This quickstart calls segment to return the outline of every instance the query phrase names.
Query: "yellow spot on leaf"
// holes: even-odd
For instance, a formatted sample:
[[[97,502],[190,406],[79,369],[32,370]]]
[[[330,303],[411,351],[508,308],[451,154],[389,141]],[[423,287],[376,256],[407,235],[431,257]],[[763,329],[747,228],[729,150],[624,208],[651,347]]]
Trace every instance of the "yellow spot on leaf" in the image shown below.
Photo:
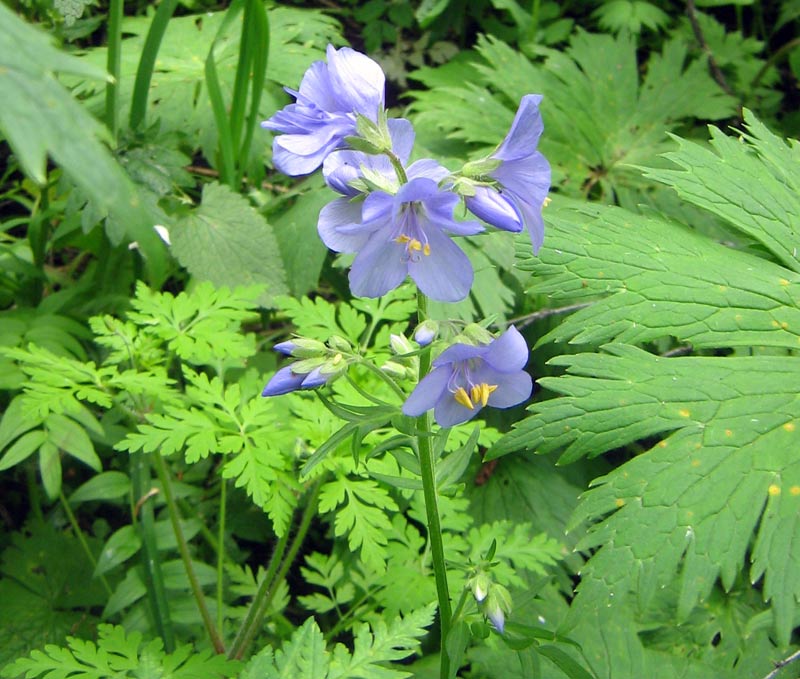
[[[800,495],[800,486],[796,485],[792,485],[790,489],[790,493],[792,496],[796,496]]]
[[[615,501],[615,503],[616,507],[620,508],[624,506],[625,504],[625,500],[621,498],[617,498]]]
[[[782,322],[781,321],[780,325],[782,329],[788,329],[788,322],[784,322],[786,321]]]
[[[771,323],[772,326],[776,328],[780,327],[780,325],[777,320],[772,320]]]
[[[780,281],[779,281],[782,286],[786,286],[790,285],[790,283],[787,279],[781,278]]]
[[[699,467],[701,464],[700,460],[696,459],[693,459],[691,462],[691,466],[695,468]]]
[[[786,423],[782,425],[783,429],[787,431],[787,432],[791,432],[795,431],[796,427],[795,423],[793,422],[786,422]]]
[[[731,437],[733,434],[732,430],[728,429],[726,429],[725,432],[724,431],[726,437]]]
[[[678,414],[682,417],[686,418],[690,417],[691,413],[688,409],[679,409]]]
[[[718,287],[719,291],[724,292],[726,292],[728,288],[724,285],[719,285]]]
[[[663,440],[658,443],[658,446],[662,448],[666,448],[668,444],[669,443],[665,440]]]
[[[780,495],[781,491],[781,487],[775,484],[771,484],[768,489],[768,492],[770,496],[776,496]]]

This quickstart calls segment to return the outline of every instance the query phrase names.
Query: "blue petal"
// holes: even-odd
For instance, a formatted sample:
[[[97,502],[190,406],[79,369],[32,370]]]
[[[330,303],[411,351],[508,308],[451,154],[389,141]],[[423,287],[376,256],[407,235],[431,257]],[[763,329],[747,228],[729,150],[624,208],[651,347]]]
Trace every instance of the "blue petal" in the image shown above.
[[[512,160],[527,156],[534,152],[543,131],[543,124],[538,104],[542,101],[542,95],[526,95],[522,99],[509,133],[492,157],[502,160]]]
[[[432,159],[421,159],[416,161],[407,168],[406,172],[409,180],[422,177],[432,179],[438,183],[450,174],[450,171],[441,165],[436,161]]]
[[[316,368],[306,375],[302,381],[301,385],[303,389],[311,389],[322,385],[329,379],[330,375],[324,375],[320,372],[320,368]]]
[[[296,347],[295,343],[291,341],[284,341],[273,346],[273,350],[288,356],[292,354],[293,351]]]
[[[508,408],[519,404],[529,399],[532,392],[533,384],[531,376],[523,370],[512,373],[499,372],[485,364],[472,372],[470,376],[474,384],[484,383],[498,387],[489,395],[488,405],[497,408]]]
[[[347,47],[336,50],[331,44],[327,48],[328,72],[331,85],[342,110],[357,112],[377,122],[378,111],[383,108],[385,83],[385,76],[379,65],[367,56]]]
[[[324,244],[329,248],[337,252],[355,252],[362,248],[369,237],[369,232],[361,232],[353,233],[352,227],[360,225],[362,202],[343,197],[335,200],[323,207],[318,217],[318,232]]]
[[[446,368],[435,368],[417,385],[403,405],[402,412],[408,416],[416,417],[434,408],[437,402],[446,390],[451,371]]]
[[[424,201],[432,198],[439,193],[437,182],[427,177],[418,177],[401,186],[396,196],[398,203]]]
[[[336,93],[329,74],[329,66],[321,61],[315,61],[306,71],[301,81],[297,98],[299,103],[311,105],[323,111],[333,112],[339,110]]]
[[[510,326],[502,335],[490,343],[483,359],[492,367],[498,371],[511,373],[524,369],[529,359],[529,348],[524,338],[514,326]]]
[[[388,119],[387,123],[392,143],[392,150],[398,157],[403,165],[407,163],[412,151],[415,139],[415,132],[412,123],[406,119],[400,118]],[[385,159],[385,156],[377,156]]]
[[[469,420],[473,418],[481,410],[480,403],[475,409],[469,409],[458,403],[449,391],[445,391],[437,403],[434,409],[434,419],[441,427],[451,427]]]
[[[468,210],[488,224],[500,229],[513,232],[520,232],[523,228],[522,217],[512,201],[507,197],[496,191],[487,187],[478,186],[475,195],[465,197],[465,203]]]
[[[391,290],[399,286],[406,278],[408,269],[405,259],[405,246],[388,238],[384,229],[373,234],[362,249],[358,253],[352,265],[349,276],[351,291],[357,296],[369,297],[373,298],[382,296]]]
[[[296,374],[291,371],[291,365],[280,369],[269,381],[262,392],[262,396],[274,396],[286,394],[301,388],[302,382],[306,378],[306,374]]]
[[[458,343],[451,346],[439,355],[433,362],[433,366],[442,366],[451,363],[468,360],[476,358],[482,358],[487,351],[487,347],[470,345],[462,343]]]
[[[445,302],[456,302],[468,297],[474,276],[470,260],[450,238],[436,227],[425,229],[431,254],[425,255],[418,254],[408,262],[408,272],[423,293],[434,300]]]

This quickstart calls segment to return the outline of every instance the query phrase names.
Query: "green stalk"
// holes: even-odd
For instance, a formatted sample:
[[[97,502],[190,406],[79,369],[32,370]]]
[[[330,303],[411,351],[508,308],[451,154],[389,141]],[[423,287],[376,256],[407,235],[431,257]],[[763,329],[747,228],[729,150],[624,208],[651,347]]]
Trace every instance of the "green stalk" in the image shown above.
[[[141,54],[133,90],[129,122],[130,127],[135,130],[144,123],[149,90],[157,55],[168,24],[178,4],[178,0],[163,0],[157,10],[149,29]]]
[[[130,467],[133,491],[133,496],[136,500],[139,519],[138,523],[142,544],[141,556],[145,577],[145,583],[157,633],[163,639],[165,652],[172,653],[175,647],[175,639],[171,621],[155,535],[155,525],[152,503],[145,497],[150,489],[150,470],[149,459],[144,453],[135,453],[130,456]]]
[[[162,456],[157,451],[152,454],[158,476],[161,483],[170,519],[176,539],[181,558],[195,599],[203,621],[216,653],[224,653],[225,649],[222,640],[209,612],[200,584],[194,569],[186,540],[181,526],[179,513],[173,492],[168,470]]]
[[[450,678],[450,662],[446,649],[446,642],[450,629],[452,618],[450,597],[447,578],[441,527],[438,509],[438,503],[431,435],[430,413],[425,413],[417,418],[418,445],[429,540],[436,584],[440,621],[440,679]],[[425,351],[419,357],[419,378],[420,382],[428,374],[431,364],[430,351]],[[427,299],[422,292],[417,291],[418,313],[418,323],[427,319]]]
[[[226,515],[226,506],[227,484],[226,479],[221,478],[220,502],[218,535],[217,566],[217,629],[223,631],[223,603],[224,561],[225,553],[224,546]]]
[[[105,111],[106,124],[111,133],[115,144],[117,140],[119,123],[119,88],[121,65],[121,48],[122,36],[123,0],[110,0],[109,8],[108,33],[107,71],[112,79],[106,86]]]
[[[321,478],[314,483],[312,491],[305,508],[296,534],[285,558],[281,557],[288,541],[288,530],[280,539],[271,558],[267,573],[262,581],[229,653],[228,657],[232,659],[241,659],[248,649],[261,626],[264,616],[269,608],[276,592],[278,583],[284,580],[303,542],[310,527],[311,522],[316,513],[318,500],[321,488]]]
[[[97,566],[97,561],[91,551],[87,542],[84,534],[80,527],[74,514],[62,490],[59,493],[59,499],[71,525],[75,534],[78,539],[85,554],[92,565],[94,570]],[[104,575],[100,575],[100,579],[108,595],[111,596],[112,592],[110,585]]]

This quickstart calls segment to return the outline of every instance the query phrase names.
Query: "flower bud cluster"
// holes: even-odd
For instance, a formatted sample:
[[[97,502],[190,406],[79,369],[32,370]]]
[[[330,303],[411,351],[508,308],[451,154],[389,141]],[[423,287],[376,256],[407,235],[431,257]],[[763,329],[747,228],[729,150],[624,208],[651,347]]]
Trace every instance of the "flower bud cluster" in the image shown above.
[[[344,374],[354,357],[354,348],[348,340],[338,335],[332,335],[326,343],[312,339],[299,337],[274,345],[274,350],[284,355],[292,357],[295,361],[277,371],[262,392],[262,396],[273,396],[285,394],[298,389],[309,389],[318,387]]]
[[[493,581],[489,569],[492,564],[488,563],[482,563],[473,572],[473,576],[467,581],[467,586],[472,592],[473,596],[481,611],[489,620],[498,632],[503,633],[507,616],[512,612],[512,600],[507,588]]]

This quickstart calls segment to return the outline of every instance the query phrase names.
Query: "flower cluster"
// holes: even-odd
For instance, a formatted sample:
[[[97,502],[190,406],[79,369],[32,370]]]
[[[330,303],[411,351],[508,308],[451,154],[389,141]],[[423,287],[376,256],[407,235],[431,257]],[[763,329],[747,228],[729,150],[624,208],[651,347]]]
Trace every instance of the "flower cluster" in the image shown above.
[[[356,296],[381,297],[410,277],[423,294],[440,302],[458,302],[468,296],[475,276],[469,259],[452,237],[478,235],[487,225],[513,233],[527,230],[535,253],[543,243],[544,229],[541,212],[550,186],[550,165],[537,148],[544,126],[539,112],[540,94],[523,97],[508,134],[492,153],[453,172],[429,158],[410,162],[416,133],[408,120],[388,117],[384,98],[385,76],[377,63],[352,49],[327,47],[327,62],[315,62],[304,75],[298,91],[287,90],[296,100],[263,123],[264,127],[278,133],[273,142],[274,167],[293,177],[321,169],[327,185],[340,196],[320,210],[318,235],[330,250],[354,255],[349,274],[350,289]],[[450,426],[467,421],[487,405],[506,409],[529,398],[533,381],[524,371],[529,348],[513,326],[496,339],[486,332],[461,335],[461,340],[444,350],[402,407],[405,414],[413,417],[432,409],[439,425]],[[348,363],[333,347],[316,348],[317,354],[311,357],[301,339],[276,346],[277,350],[299,360],[279,371],[263,391],[265,396],[319,386],[343,371]],[[429,322],[420,326],[414,337],[422,348],[437,338],[438,328]],[[411,364],[400,355],[383,368],[387,374],[407,375]],[[461,205],[476,219],[456,218]]]
[[[319,236],[332,251],[356,254],[349,274],[351,289],[356,296],[379,297],[400,285],[409,275],[423,293],[437,301],[456,302],[468,296],[474,276],[470,261],[450,237],[475,235],[485,229],[478,221],[459,221],[454,214],[462,200],[468,211],[484,222],[499,229],[516,232],[527,229],[536,252],[544,239],[541,212],[550,184],[550,164],[536,148],[543,129],[538,94],[523,97],[508,135],[492,154],[453,173],[429,158],[408,165],[414,142],[414,129],[406,119],[388,119],[384,107],[385,76],[377,63],[352,49],[327,47],[327,62],[315,62],[304,75],[298,91],[287,90],[297,99],[262,124],[279,134],[272,145],[274,166],[288,175],[304,175],[322,167],[326,183],[341,196],[321,211],[318,224]]]

